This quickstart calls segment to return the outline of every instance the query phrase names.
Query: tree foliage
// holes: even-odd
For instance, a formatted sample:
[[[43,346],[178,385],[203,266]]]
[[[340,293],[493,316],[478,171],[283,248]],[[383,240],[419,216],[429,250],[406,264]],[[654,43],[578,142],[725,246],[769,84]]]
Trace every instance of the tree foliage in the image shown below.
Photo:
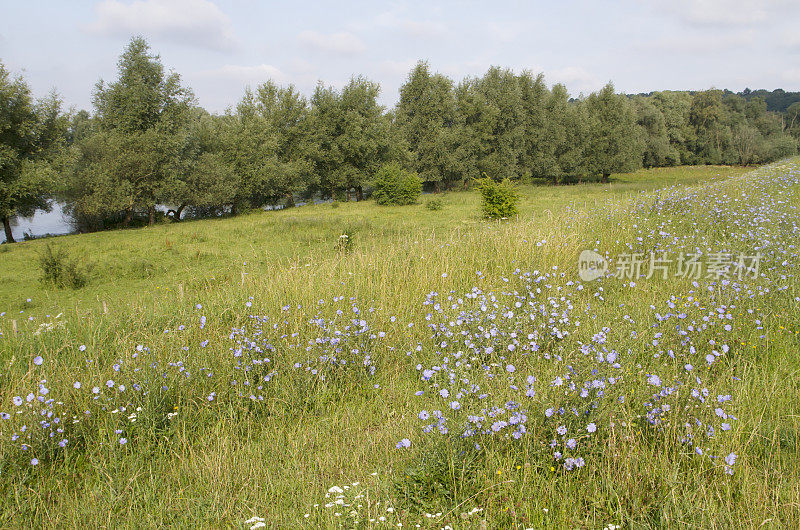
[[[591,180],[608,181],[612,174],[636,168],[685,164],[760,164],[796,153],[800,135],[800,105],[790,93],[757,91],[738,94],[714,89],[696,92],[664,91],[632,96],[617,93],[611,83],[588,96],[571,97],[564,85],[548,87],[543,76],[493,67],[482,75],[455,82],[419,61],[401,87],[397,107],[388,111],[379,104],[380,85],[359,75],[340,89],[319,84],[308,98],[291,85],[282,87],[270,80],[246,91],[236,106],[223,114],[210,114],[197,106],[193,95],[176,73],[167,71],[142,37],[132,39],[119,58],[117,79],[110,83],[99,81],[94,90],[94,112],[62,113],[56,96],[34,103],[23,79],[12,79],[0,65],[0,213],[7,228],[13,215],[30,215],[57,195],[80,228],[91,229],[156,221],[159,207],[175,222],[186,216],[216,216],[272,205],[293,206],[298,198],[327,197],[361,199],[371,191],[379,203],[414,203],[420,183],[435,191],[477,181],[482,194],[501,192],[510,182],[529,181],[563,184]],[[513,190],[509,187],[494,206],[502,210]],[[507,183],[502,185],[480,177],[487,174]]]
[[[67,119],[61,112],[61,103],[55,93],[36,103],[32,98],[30,88],[22,77],[13,78],[0,62],[0,214],[7,242],[15,242],[10,227],[10,219],[16,215],[29,216],[37,209],[50,210],[50,192],[54,183],[53,173],[56,154],[64,139],[64,134],[67,128]]]

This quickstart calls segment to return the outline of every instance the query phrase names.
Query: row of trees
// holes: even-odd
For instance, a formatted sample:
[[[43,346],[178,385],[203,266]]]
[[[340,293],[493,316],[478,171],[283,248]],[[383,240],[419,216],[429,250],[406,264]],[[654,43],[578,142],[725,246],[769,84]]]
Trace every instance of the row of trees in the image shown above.
[[[27,84],[0,68],[0,213],[11,241],[8,219],[46,206],[48,199],[60,198],[79,226],[87,230],[128,223],[139,217],[155,223],[158,205],[170,205],[169,216],[177,222],[188,211],[195,216],[232,213],[269,204],[293,205],[296,198],[355,196],[362,199],[378,169],[390,162],[417,173],[434,190],[465,186],[485,173],[493,178],[536,179],[559,183],[592,179],[607,180],[611,174],[641,167],[687,164],[753,164],[794,154],[800,134],[800,112],[769,113],[763,100],[710,90],[701,92],[660,92],[631,97],[616,93],[611,84],[586,97],[571,99],[564,85],[547,86],[543,77],[491,67],[483,76],[458,82],[431,72],[426,62],[418,62],[401,88],[398,105],[388,112],[378,103],[379,85],[363,77],[355,77],[341,90],[319,85],[308,99],[291,86],[281,87],[270,81],[246,92],[236,107],[218,116],[204,111],[176,73],[167,72],[142,38],[133,38],[118,62],[118,79],[112,83],[99,82],[94,90],[93,112],[62,113],[56,96],[33,104]]]

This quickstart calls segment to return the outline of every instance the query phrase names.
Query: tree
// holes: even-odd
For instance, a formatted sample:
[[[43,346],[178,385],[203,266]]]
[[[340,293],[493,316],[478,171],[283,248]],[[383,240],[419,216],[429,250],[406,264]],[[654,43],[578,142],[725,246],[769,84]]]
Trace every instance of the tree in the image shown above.
[[[590,174],[600,175],[603,182],[607,182],[611,173],[630,171],[641,165],[642,149],[641,142],[636,130],[636,119],[631,104],[625,96],[616,94],[613,85],[609,83],[600,91],[589,96],[584,102],[587,113],[589,131],[586,152],[586,162]]]
[[[690,124],[688,119],[692,96],[685,92],[675,92],[665,91],[654,93],[648,98],[661,113],[664,118],[665,125],[670,146],[678,152],[678,164],[689,164],[696,163],[697,157],[693,149],[696,143],[696,132]]]
[[[148,211],[149,225],[155,223],[155,205],[171,195],[183,176],[180,170],[185,166],[180,157],[186,153],[188,114],[194,103],[194,96],[190,90],[181,86],[178,73],[166,74],[158,56],[150,54],[149,47],[144,39],[137,37],[131,40],[118,61],[118,81],[106,85],[101,79],[96,86],[93,100],[99,138],[86,139],[78,144],[78,149],[88,151],[77,157],[81,162],[93,164],[78,166],[74,174],[78,181],[75,186],[84,188],[80,202],[85,209],[100,215],[112,215],[120,209],[124,212],[123,225],[127,226],[137,209]],[[89,197],[101,202],[93,205],[86,202]],[[69,210],[81,215],[73,203]],[[92,176],[93,180],[80,182],[86,176]]]
[[[637,97],[633,102],[636,114],[637,125],[639,126],[643,145],[643,158],[642,163],[644,167],[670,166],[679,164],[680,156],[677,150],[671,146],[665,119],[661,111],[647,98]]]
[[[692,149],[697,157],[699,163],[716,164],[723,162],[723,141],[725,137],[725,129],[724,125],[725,111],[722,102],[722,93],[718,90],[712,89],[695,93],[692,98],[688,116],[690,125],[694,128],[696,137],[696,144]]]
[[[434,184],[437,191],[442,183],[449,189],[454,182],[462,178],[464,174],[462,145],[460,139],[461,133],[458,118],[452,80],[440,74],[431,74],[427,62],[419,61],[410,74],[407,81],[400,87],[400,97],[395,114],[395,122],[410,152],[409,166],[425,181]]]
[[[180,221],[183,210],[189,207],[195,215],[218,215],[224,211],[227,206],[232,205],[239,185],[239,178],[225,153],[225,118],[211,115],[200,108],[193,111],[189,127],[185,153],[178,159],[183,163],[179,171],[181,178],[175,180],[169,188],[163,190],[161,194],[165,203],[174,206],[166,212],[173,221]]]
[[[528,170],[520,164],[525,148],[525,133],[521,92],[517,77],[509,70],[491,67],[482,78],[464,80],[457,89],[458,108],[465,125],[464,136],[472,159],[468,169],[471,178],[475,178],[484,173],[496,179],[525,177],[529,174]]]
[[[29,87],[22,77],[13,78],[0,62],[0,214],[7,242],[14,243],[10,222],[15,215],[30,216],[38,209],[49,210],[50,206],[49,196],[53,182],[50,162],[54,157],[54,152],[63,143],[67,120],[61,112],[60,101],[54,93],[47,98],[36,103],[32,99]]]
[[[786,117],[787,122],[786,128],[792,135],[800,137],[800,102],[796,102],[789,106],[787,110]]]
[[[390,121],[377,101],[379,85],[362,77],[355,77],[340,91],[318,85],[311,100],[314,137],[316,148],[314,156],[315,169],[320,179],[318,186],[323,193],[333,195],[354,189],[358,200],[363,199],[363,186],[383,164],[399,156],[391,141]]]
[[[286,197],[287,205],[294,206],[294,194],[311,189],[316,183],[316,176],[313,170],[313,156],[314,150],[309,109],[307,100],[291,85],[287,87],[279,87],[271,81],[258,86],[256,98],[256,109],[265,121],[265,125],[275,134],[275,152],[276,162],[272,178],[274,193]]]
[[[550,116],[548,114],[548,102],[551,92],[547,89],[542,73],[535,77],[528,72],[523,72],[518,78],[522,110],[523,129],[524,133],[522,151],[519,158],[520,165],[524,168],[526,173],[538,178],[546,178],[554,173],[554,167],[557,163],[555,159],[556,140],[548,130]]]

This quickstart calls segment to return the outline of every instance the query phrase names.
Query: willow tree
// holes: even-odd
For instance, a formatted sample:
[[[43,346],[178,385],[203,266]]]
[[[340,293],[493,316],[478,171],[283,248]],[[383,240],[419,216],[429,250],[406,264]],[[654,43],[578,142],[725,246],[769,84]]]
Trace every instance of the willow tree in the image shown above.
[[[407,80],[400,88],[400,98],[395,111],[395,123],[410,153],[409,166],[425,181],[431,183],[438,190],[442,184],[449,189],[454,182],[463,178],[464,170],[463,162],[464,156],[461,140],[462,131],[457,111],[453,84],[450,79],[440,74],[432,74],[427,63],[420,60],[412,70]]]
[[[22,77],[13,78],[0,62],[0,214],[7,242],[14,242],[10,224],[12,218],[18,215],[30,216],[38,209],[49,210],[53,180],[49,162],[58,146],[63,141],[67,122],[60,110],[60,102],[54,93],[40,102],[34,102],[29,87]]]
[[[318,85],[311,99],[311,114],[314,132],[315,151],[314,155],[315,169],[320,179],[318,186],[323,193],[333,195],[355,189],[358,200],[363,199],[363,188],[382,165],[394,158],[395,148],[391,140],[390,120],[377,101],[380,89],[379,85],[363,77],[354,77],[341,91]]]
[[[631,171],[641,166],[643,146],[636,122],[636,116],[631,103],[624,95],[616,94],[613,86],[609,83],[597,93],[593,93],[583,102],[587,113],[588,133],[585,154],[589,174],[600,175],[602,182],[607,182],[611,173]]]
[[[146,210],[149,215],[149,224],[153,224],[156,205],[166,197],[182,176],[180,158],[185,152],[188,135],[187,127],[190,110],[194,104],[194,96],[190,90],[181,86],[179,74],[166,72],[158,56],[151,54],[147,42],[141,37],[132,38],[118,61],[118,80],[112,83],[98,82],[94,95],[95,116],[99,138],[88,138],[78,144],[78,149],[85,152],[77,158],[93,165],[77,167],[75,173],[76,185],[85,188],[83,206],[107,216],[120,210],[124,211],[124,226],[129,223],[136,210]],[[89,204],[85,198],[88,194],[100,203]]]

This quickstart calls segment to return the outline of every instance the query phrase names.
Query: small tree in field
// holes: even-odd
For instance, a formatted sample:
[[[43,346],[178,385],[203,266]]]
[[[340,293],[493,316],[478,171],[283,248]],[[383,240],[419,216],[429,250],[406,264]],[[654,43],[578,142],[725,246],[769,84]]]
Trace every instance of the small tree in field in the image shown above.
[[[501,182],[497,182],[490,178],[484,177],[476,182],[476,187],[479,189],[482,196],[482,207],[483,217],[487,219],[493,219],[510,218],[518,213],[517,207],[517,203],[519,199],[519,193],[512,181],[506,177]]]
[[[398,163],[392,163],[382,166],[377,173],[372,184],[374,189],[373,196],[378,204],[385,205],[407,205],[416,203],[421,193],[422,186],[422,182],[416,173],[404,170]]]

